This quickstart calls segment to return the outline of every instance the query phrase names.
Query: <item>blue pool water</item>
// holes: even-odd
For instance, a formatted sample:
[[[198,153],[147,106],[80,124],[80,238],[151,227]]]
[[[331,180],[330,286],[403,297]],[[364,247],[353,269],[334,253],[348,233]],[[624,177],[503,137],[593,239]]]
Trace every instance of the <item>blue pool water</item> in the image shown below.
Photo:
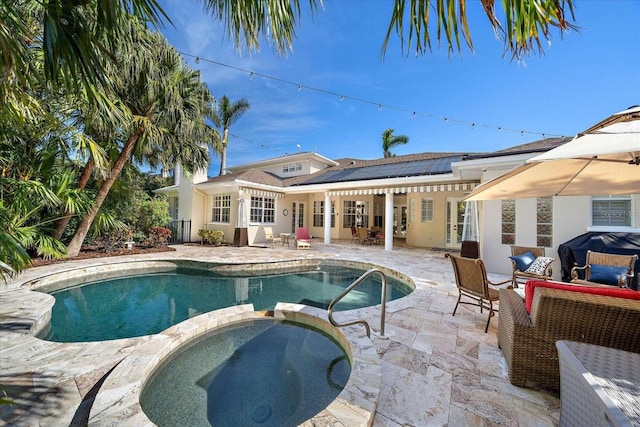
[[[296,426],[320,412],[334,400],[346,385],[351,372],[349,360],[343,349],[321,331],[307,326],[274,320],[257,320],[222,329],[182,349],[158,366],[142,390],[140,402],[145,414],[158,426],[189,426],[202,425],[225,426]]]
[[[324,308],[350,284],[365,271],[339,266],[322,266],[320,270],[285,274],[244,277],[221,276],[201,270],[178,269],[175,273],[166,273],[123,277],[91,283],[51,293],[55,298],[49,330],[43,332],[40,337],[49,341],[64,342],[76,342],[99,341],[141,336],[158,333],[169,327],[199,314],[235,305],[253,303],[256,310],[272,310],[278,302],[300,303]],[[336,306],[336,310],[346,310],[379,304],[381,295],[380,277],[372,274],[368,279],[348,295]],[[387,301],[402,297],[411,292],[411,288],[400,281],[388,278]]]

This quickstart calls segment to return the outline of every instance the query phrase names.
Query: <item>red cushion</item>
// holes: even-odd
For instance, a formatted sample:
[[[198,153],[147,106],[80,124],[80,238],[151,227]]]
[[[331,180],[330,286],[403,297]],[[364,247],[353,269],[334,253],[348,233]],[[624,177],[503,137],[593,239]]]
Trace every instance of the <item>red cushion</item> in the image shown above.
[[[577,292],[623,298],[636,300],[640,300],[640,292],[629,289],[625,289],[614,287],[609,288],[603,287],[596,287],[575,285],[566,283],[551,282],[545,281],[530,280],[526,282],[525,289],[525,307],[528,313],[530,313],[534,294],[535,287],[542,287]]]

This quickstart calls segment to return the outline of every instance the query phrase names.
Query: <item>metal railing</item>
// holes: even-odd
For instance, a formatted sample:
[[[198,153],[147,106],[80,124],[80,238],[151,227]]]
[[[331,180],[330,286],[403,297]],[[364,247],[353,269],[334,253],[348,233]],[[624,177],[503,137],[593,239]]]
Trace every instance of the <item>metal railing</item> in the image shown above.
[[[357,320],[340,324],[333,319],[333,310],[335,305],[351,291],[359,285],[369,276],[374,273],[380,274],[381,278],[382,291],[381,292],[381,314],[380,337],[384,339],[384,334],[386,311],[386,292],[387,282],[385,274],[379,269],[374,268],[367,271],[363,274],[344,290],[342,293],[332,300],[328,307],[328,318],[331,324],[336,327],[342,327],[357,324],[363,324],[365,327],[367,336],[370,337],[370,325],[364,320]]]
[[[190,243],[191,227],[191,220],[174,220],[170,222],[170,223],[168,228],[172,231],[171,236],[169,240],[169,244]]]

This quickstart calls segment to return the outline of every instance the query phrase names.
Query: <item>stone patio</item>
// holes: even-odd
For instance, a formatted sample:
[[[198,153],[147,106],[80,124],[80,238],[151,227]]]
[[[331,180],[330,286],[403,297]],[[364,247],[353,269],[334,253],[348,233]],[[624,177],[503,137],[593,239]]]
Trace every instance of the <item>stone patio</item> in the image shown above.
[[[329,246],[314,241],[310,250],[300,251],[292,247],[204,247],[188,245],[176,246],[177,251],[133,256],[135,260],[185,259],[232,263],[288,261],[294,259],[338,259],[370,263],[396,270],[410,277],[417,287],[411,295],[388,304],[385,332],[389,339],[372,338],[380,358],[382,383],[373,426],[424,426],[435,425],[464,426],[468,425],[553,426],[558,424],[560,403],[557,394],[515,387],[509,384],[505,362],[497,345],[498,316],[492,320],[487,334],[483,333],[486,316],[473,307],[461,305],[455,317],[451,316],[457,297],[452,268],[441,252],[402,247],[386,253],[382,246],[360,246],[345,242],[334,242]],[[122,360],[135,353],[137,348],[151,339],[146,337],[91,343],[51,343],[34,338],[29,332],[42,308],[44,295],[20,288],[20,284],[51,273],[127,260],[119,257],[72,261],[28,269],[15,280],[0,285],[0,382],[17,405],[0,407],[0,425],[25,426],[44,425],[51,426],[86,425],[92,397],[102,384],[101,380]],[[376,332],[379,328],[379,308],[367,311],[367,319]],[[341,321],[340,313],[335,313],[336,320]]]

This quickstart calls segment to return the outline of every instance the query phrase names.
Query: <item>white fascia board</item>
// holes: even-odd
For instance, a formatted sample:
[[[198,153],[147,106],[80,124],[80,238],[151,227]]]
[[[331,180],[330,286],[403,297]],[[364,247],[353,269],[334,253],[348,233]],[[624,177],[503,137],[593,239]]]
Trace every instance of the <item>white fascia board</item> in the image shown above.
[[[302,152],[265,160],[235,166],[226,168],[230,171],[235,171],[251,169],[259,169],[276,165],[288,163],[292,163],[298,161],[309,160],[313,159],[322,163],[325,163],[330,166],[336,166],[338,163],[328,158],[317,153],[309,152]]]
[[[484,172],[494,170],[510,170],[524,163],[529,159],[538,153],[521,153],[512,155],[500,156],[454,162],[451,164],[453,173],[457,178],[466,180],[471,179],[479,179]]]
[[[162,194],[166,193],[177,192],[179,189],[179,185],[171,185],[173,186],[163,187],[158,189],[152,190],[155,193],[160,193]]]

